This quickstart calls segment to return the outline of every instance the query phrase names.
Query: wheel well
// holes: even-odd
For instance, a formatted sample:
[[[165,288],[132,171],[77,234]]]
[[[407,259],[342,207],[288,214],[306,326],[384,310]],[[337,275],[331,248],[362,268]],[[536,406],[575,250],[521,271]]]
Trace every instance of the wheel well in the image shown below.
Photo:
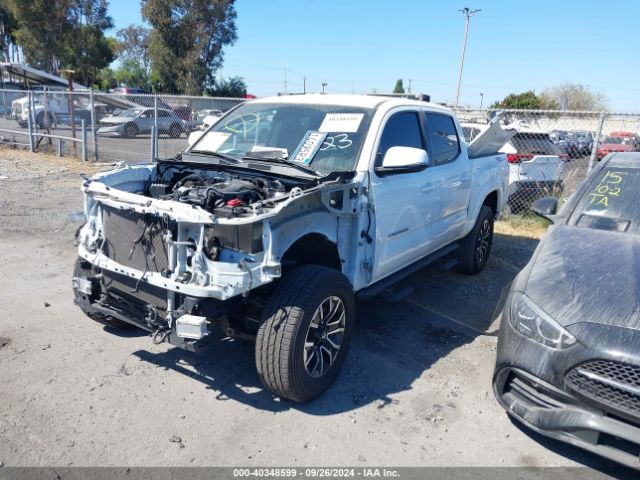
[[[492,191],[484,200],[483,205],[485,205],[489,207],[493,211],[494,217],[497,213],[498,203],[498,195],[497,191]]]
[[[311,264],[320,265],[342,271],[342,263],[336,245],[322,234],[312,233],[302,237],[292,244],[282,257],[281,262],[283,270],[284,271],[300,265]]]

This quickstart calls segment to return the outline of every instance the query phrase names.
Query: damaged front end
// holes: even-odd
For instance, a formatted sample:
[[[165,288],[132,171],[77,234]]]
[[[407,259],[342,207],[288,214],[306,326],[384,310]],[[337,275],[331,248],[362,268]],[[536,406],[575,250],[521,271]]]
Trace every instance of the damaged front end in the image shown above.
[[[160,162],[156,164],[125,167],[99,175],[84,183],[86,224],[78,231],[78,263],[74,277],[75,302],[88,314],[132,324],[154,333],[155,342],[167,341],[184,348],[197,350],[215,325],[220,326],[230,335],[239,330],[251,332],[251,328],[236,329],[230,316],[241,303],[247,303],[250,292],[265,286],[281,276],[281,261],[286,242],[274,240],[284,219],[322,215],[336,222],[336,218],[354,209],[356,185],[341,178],[319,181],[268,176],[262,173],[171,162]],[[251,321],[251,315],[244,315],[244,321]]]

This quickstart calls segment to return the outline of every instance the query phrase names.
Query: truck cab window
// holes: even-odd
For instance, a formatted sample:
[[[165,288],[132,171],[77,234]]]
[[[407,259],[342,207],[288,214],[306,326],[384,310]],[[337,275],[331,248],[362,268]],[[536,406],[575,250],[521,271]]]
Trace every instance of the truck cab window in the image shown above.
[[[388,149],[395,146],[402,146],[423,149],[424,147],[419,118],[417,112],[399,112],[390,117],[385,126],[380,139],[376,161],[376,165],[380,165]]]
[[[459,140],[454,121],[450,116],[442,114],[428,112],[425,114],[428,145],[428,152],[433,165],[440,165],[448,163],[454,160],[458,155],[460,151]]]

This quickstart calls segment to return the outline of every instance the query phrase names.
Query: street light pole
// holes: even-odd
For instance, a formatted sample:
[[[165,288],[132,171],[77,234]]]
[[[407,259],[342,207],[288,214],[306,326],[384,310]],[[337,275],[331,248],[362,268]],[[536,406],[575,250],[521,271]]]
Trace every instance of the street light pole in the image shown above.
[[[323,82],[321,83],[322,87],[322,93],[325,94],[325,88],[328,84],[327,82]]]
[[[480,105],[479,109],[482,110],[483,100],[483,93],[480,93],[481,100],[480,101]]]
[[[468,32],[470,20],[470,17],[477,13],[481,11],[481,9],[471,10],[465,7],[465,8],[458,11],[462,12],[465,17],[465,28],[464,37],[459,70],[459,74],[455,104],[455,107],[458,107],[460,91],[464,60],[467,41]]]

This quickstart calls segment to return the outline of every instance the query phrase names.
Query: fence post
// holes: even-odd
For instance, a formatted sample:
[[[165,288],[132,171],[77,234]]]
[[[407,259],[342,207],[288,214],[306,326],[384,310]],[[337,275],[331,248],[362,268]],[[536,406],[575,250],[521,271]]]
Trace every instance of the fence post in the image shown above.
[[[152,161],[157,157],[158,145],[158,130],[157,119],[158,115],[157,100],[157,94],[154,94],[154,123],[155,135],[152,135],[152,141],[154,144],[153,150],[154,154]]]
[[[591,172],[595,163],[597,152],[598,147],[602,133],[604,121],[606,116],[605,113],[601,113],[600,116],[598,127],[595,138],[594,139],[587,172],[587,176]]]
[[[58,143],[57,154],[60,158],[61,157],[63,156],[63,141],[62,139],[58,139]]]
[[[88,156],[87,135],[86,123],[85,119],[81,119],[81,129],[82,151],[82,158],[83,162],[88,160]]]
[[[37,124],[35,114],[35,105],[33,97],[33,92],[30,91],[28,95],[29,111],[29,116],[31,119],[32,127],[33,131],[37,133]]]
[[[33,152],[35,151],[34,140],[33,127],[32,120],[30,112],[29,113],[27,118],[29,141],[30,151]]]
[[[152,164],[155,160],[157,156],[157,151],[156,149],[157,145],[156,141],[157,137],[157,131],[155,126],[152,126],[151,131],[151,147],[150,151],[151,159]]]
[[[94,92],[92,88],[90,90],[90,98],[91,120],[91,126],[93,147],[94,161],[98,161],[98,151],[96,129],[96,117],[95,113]]]

